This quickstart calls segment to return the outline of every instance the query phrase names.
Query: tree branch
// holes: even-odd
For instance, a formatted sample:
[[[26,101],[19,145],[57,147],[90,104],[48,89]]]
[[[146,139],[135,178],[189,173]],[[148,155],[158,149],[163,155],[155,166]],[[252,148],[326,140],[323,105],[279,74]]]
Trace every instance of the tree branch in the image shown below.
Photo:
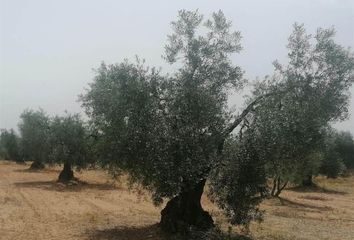
[[[242,122],[249,112],[253,110],[255,105],[256,105],[260,102],[265,98],[273,94],[266,94],[258,97],[248,105],[238,117],[226,128],[223,134],[226,137]]]

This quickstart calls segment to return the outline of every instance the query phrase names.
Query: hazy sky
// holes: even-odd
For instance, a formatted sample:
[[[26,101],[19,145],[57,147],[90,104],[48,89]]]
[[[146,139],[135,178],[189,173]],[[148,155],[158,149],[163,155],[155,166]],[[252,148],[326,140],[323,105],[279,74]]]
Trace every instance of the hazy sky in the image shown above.
[[[241,31],[243,37],[242,42],[244,49],[242,53],[233,57],[234,62],[245,69],[248,78],[253,79],[257,76],[261,77],[274,71],[271,63],[276,59],[284,60],[287,52],[285,46],[294,22],[304,23],[309,33],[314,33],[317,27],[335,27],[337,31],[336,39],[340,44],[354,48],[354,0],[262,0],[226,1],[216,0],[212,1],[182,0],[147,1],[90,0],[33,0],[29,1],[7,0],[0,0],[0,128],[16,128],[20,113],[27,108],[42,108],[50,114],[60,114],[67,110],[71,112],[82,112],[77,97],[92,80],[94,73],[91,69],[99,67],[101,61],[108,63],[121,62],[124,58],[133,59],[136,54],[145,59],[148,65],[167,67],[161,58],[167,34],[171,33],[170,22],[176,19],[178,9],[198,10],[207,17],[214,11],[221,9],[228,19],[232,20],[234,29]],[[350,130],[354,134],[354,97],[352,97],[350,120],[336,125],[340,129]],[[233,98],[235,104],[242,104],[237,98]]]

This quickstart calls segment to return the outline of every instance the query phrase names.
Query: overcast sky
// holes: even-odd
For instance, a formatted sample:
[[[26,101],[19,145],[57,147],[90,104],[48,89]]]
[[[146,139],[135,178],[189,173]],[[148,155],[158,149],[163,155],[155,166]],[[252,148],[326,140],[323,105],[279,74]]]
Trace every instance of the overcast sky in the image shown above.
[[[272,63],[276,58],[284,62],[287,52],[285,47],[294,22],[304,23],[309,33],[313,33],[319,27],[335,27],[337,31],[336,39],[340,44],[354,48],[354,0],[258,0],[236,1],[178,0],[150,1],[87,0],[30,0],[0,0],[0,128],[17,128],[20,113],[27,108],[37,109],[41,107],[50,114],[62,114],[66,109],[70,112],[82,112],[77,98],[94,76],[93,68],[97,68],[101,62],[112,63],[121,62],[124,58],[133,59],[135,55],[145,58],[148,65],[167,67],[161,58],[166,40],[166,35],[171,33],[170,22],[176,18],[179,9],[196,10],[208,17],[214,11],[221,9],[228,19],[232,20],[234,29],[241,31],[243,37],[242,42],[244,49],[242,53],[233,57],[233,61],[245,70],[248,78],[252,79],[273,73]],[[354,131],[354,99],[352,95],[350,111],[351,115],[349,120],[336,125],[339,129]],[[240,98],[235,97],[233,103],[242,106]],[[354,88],[350,89],[354,96]]]

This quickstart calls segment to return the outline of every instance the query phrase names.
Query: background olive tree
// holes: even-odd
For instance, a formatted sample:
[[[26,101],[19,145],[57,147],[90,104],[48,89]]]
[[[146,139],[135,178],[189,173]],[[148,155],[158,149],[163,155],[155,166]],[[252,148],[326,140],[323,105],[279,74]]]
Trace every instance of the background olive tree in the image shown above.
[[[354,157],[354,142],[352,136],[349,132],[341,132],[334,129],[328,129],[324,143],[322,147],[323,160],[321,164],[320,171],[321,174],[325,175],[329,178],[335,178],[343,174],[348,170],[349,171],[352,169]]]
[[[83,121],[78,114],[67,114],[64,116],[55,116],[50,123],[50,155],[49,159],[51,163],[64,164],[63,170],[59,173],[58,181],[63,182],[68,182],[75,179],[74,178],[73,166],[80,169],[85,167],[93,161],[90,147],[92,146],[89,133]]]
[[[44,168],[44,164],[48,159],[50,151],[49,141],[50,133],[50,120],[48,115],[41,109],[35,111],[33,110],[25,110],[20,116],[20,122],[18,126],[19,128],[22,141],[21,142],[22,147],[24,156],[26,160],[32,160],[33,162],[30,168],[33,169],[40,169]]]
[[[4,129],[3,128],[0,132],[0,158],[6,160],[10,160],[18,162],[23,162],[22,153],[20,146],[20,139],[13,129],[8,130]]]
[[[271,92],[277,92],[281,94],[269,95],[255,110],[251,119],[251,127],[256,129],[256,137],[260,139],[260,146],[256,148],[260,155],[266,162],[267,175],[273,179],[272,195],[278,196],[288,181],[297,182],[304,180],[304,184],[312,184],[312,175],[318,173],[322,158],[320,151],[325,138],[327,128],[329,124],[346,118],[348,110],[350,88],[354,80],[354,58],[352,52],[335,43],[334,38],[335,33],[334,29],[318,29],[313,37],[307,34],[303,25],[295,24],[293,33],[289,37],[288,49],[289,49],[287,66],[276,62],[274,63],[276,70],[275,74],[257,85],[252,98],[256,98],[260,95]]]
[[[346,131],[341,131],[336,133],[335,140],[335,151],[338,152],[341,157],[346,168],[350,170],[354,169],[354,141],[353,137],[351,133]]]

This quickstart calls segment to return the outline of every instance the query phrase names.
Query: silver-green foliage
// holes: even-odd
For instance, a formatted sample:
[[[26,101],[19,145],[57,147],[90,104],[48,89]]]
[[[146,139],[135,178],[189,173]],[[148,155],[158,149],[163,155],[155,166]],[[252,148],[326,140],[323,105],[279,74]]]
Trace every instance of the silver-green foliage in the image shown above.
[[[87,129],[83,121],[78,114],[67,114],[63,116],[56,116],[50,120],[50,153],[48,157],[48,161],[58,164],[63,163],[67,163],[78,168],[82,168],[93,162],[93,157],[90,146],[91,140]]]
[[[209,195],[213,201],[217,203],[225,212],[232,224],[241,224],[246,225],[253,220],[262,220],[263,212],[257,206],[267,194],[266,179],[264,168],[264,161],[261,159],[257,148],[259,147],[258,139],[254,137],[252,130],[249,130],[241,136],[229,138],[225,143],[224,149],[218,167],[211,170],[211,180]]]
[[[32,110],[26,110],[20,115],[21,120],[18,126],[20,131],[22,141],[21,142],[24,156],[26,160],[32,160],[44,163],[44,162],[48,160],[48,156],[50,151],[49,143],[50,129],[49,130],[50,121],[49,116],[41,109],[36,111]]]
[[[22,161],[22,152],[20,146],[20,139],[13,129],[8,130],[4,129],[0,129],[0,159],[10,160],[17,161]]]
[[[326,133],[325,140],[323,145],[321,149],[322,150],[323,158],[320,169],[320,173],[325,175],[330,178],[335,178],[343,174],[346,169],[351,167],[352,162],[350,160],[354,159],[354,143],[351,134],[347,132],[340,132],[333,129],[329,129]]]
[[[349,132],[338,132],[336,133],[335,146],[335,151],[337,151],[340,155],[347,169],[354,169],[354,142],[353,135]]]
[[[345,49],[334,41],[335,29],[318,29],[313,37],[307,34],[303,25],[295,24],[293,32],[289,38],[288,55],[289,60],[287,65],[282,65],[277,62],[274,63],[276,70],[275,74],[258,85],[254,93],[255,97],[270,92],[276,92],[280,93],[269,96],[255,111],[252,126],[257,129],[257,137],[262,140],[259,149],[260,153],[267,162],[267,171],[270,176],[275,178],[280,177],[284,181],[297,181],[306,175],[317,173],[320,165],[321,157],[318,153],[327,125],[335,121],[344,119],[347,115],[350,94],[349,90],[354,80],[354,57],[350,49]]]
[[[101,154],[100,161],[115,173],[121,170],[130,172],[131,182],[138,182],[150,190],[156,203],[160,203],[163,197],[172,198],[187,189],[208,178],[211,170],[220,167],[220,159],[224,141],[250,109],[237,118],[233,122],[227,106],[227,97],[230,89],[239,90],[244,86],[243,71],[232,63],[229,56],[240,51],[240,33],[231,30],[231,23],[227,21],[221,11],[213,14],[211,19],[204,21],[202,16],[196,11],[180,11],[178,20],[172,23],[173,33],[168,36],[168,43],[165,48],[165,58],[168,62],[177,66],[177,72],[166,76],[155,69],[146,68],[139,60],[135,65],[126,61],[119,64],[110,65],[102,64],[88,90],[82,97],[83,104],[90,119],[98,138],[98,148]],[[242,204],[237,207],[243,210],[254,203]],[[242,199],[241,190],[235,198]],[[220,204],[228,204],[231,202],[221,203],[225,198],[220,198]],[[227,211],[231,208],[223,208]]]

